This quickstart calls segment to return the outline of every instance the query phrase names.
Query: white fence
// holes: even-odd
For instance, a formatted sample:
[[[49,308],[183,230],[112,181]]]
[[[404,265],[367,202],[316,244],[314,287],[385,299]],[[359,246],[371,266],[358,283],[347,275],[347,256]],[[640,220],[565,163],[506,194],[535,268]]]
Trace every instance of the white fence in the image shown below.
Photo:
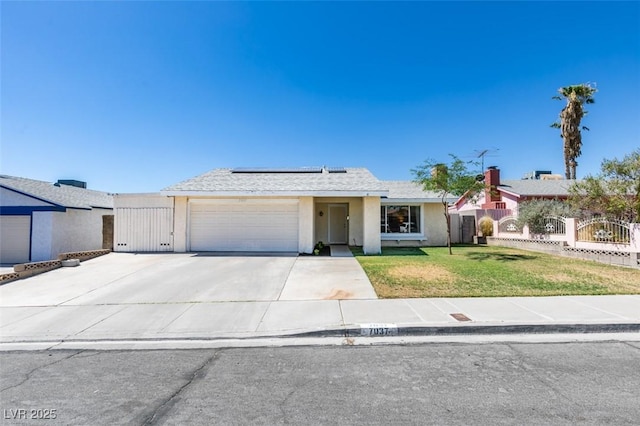
[[[577,237],[578,241],[594,242],[601,243],[626,244],[631,244],[631,234],[630,236],[631,227],[630,223],[617,220],[610,220],[602,218],[595,218],[584,220],[577,223]]]
[[[545,218],[544,228],[545,232],[541,234],[530,232],[528,225],[520,227],[515,216],[506,216],[494,222],[494,229],[493,236],[487,239],[488,243],[494,245],[503,245],[564,255],[595,260],[603,262],[627,266],[640,267],[640,224],[600,218],[595,218],[581,221],[574,218],[551,217]]]

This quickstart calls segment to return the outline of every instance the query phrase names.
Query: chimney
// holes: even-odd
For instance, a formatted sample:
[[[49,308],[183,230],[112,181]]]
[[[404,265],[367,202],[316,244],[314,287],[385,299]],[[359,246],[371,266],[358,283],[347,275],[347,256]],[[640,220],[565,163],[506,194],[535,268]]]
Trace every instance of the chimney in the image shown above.
[[[437,164],[431,168],[431,176],[432,178],[436,178],[439,176],[446,176],[448,172],[447,166],[444,164]]]
[[[485,172],[484,176],[485,186],[485,202],[482,206],[483,209],[492,208],[497,208],[496,203],[501,201],[501,196],[497,189],[500,184],[500,173],[499,169],[495,166],[490,166]]]

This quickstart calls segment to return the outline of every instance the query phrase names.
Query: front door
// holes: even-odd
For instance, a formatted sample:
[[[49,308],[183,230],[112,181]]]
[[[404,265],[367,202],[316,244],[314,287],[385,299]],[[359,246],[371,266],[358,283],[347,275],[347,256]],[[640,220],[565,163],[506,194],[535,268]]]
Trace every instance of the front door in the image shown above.
[[[347,242],[348,229],[347,224],[348,223],[347,216],[347,205],[329,205],[329,244],[346,244]]]

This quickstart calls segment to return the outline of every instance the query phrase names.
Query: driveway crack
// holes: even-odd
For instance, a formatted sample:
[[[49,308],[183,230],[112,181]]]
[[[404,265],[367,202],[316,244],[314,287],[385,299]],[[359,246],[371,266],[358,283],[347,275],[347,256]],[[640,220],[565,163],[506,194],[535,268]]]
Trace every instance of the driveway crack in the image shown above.
[[[74,336],[77,336],[101,323],[126,309],[126,307],[122,307],[122,308],[103,318],[89,325],[83,329],[78,332],[71,334],[66,337],[67,338]]]
[[[188,381],[181,386],[171,395],[162,402],[159,405],[150,416],[145,419],[142,424],[145,425],[149,425],[156,424],[161,418],[166,416],[174,405],[178,402],[182,393],[196,381],[202,379],[206,373],[205,369],[218,358],[219,351],[217,351],[207,359],[198,367],[194,370]]]
[[[297,256],[287,272],[283,285],[280,291],[276,300],[280,300],[281,297],[283,292],[286,287],[292,271],[299,259]]]

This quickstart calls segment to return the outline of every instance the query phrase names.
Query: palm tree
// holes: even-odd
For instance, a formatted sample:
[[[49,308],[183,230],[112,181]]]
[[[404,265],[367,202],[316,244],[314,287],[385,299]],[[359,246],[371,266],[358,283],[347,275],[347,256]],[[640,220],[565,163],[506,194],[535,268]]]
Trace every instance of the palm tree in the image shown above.
[[[569,86],[558,89],[560,96],[555,96],[551,99],[566,100],[566,105],[559,114],[560,120],[552,124],[551,127],[560,128],[563,141],[563,146],[565,166],[565,175],[566,179],[576,179],[577,158],[581,155],[581,147],[582,143],[581,134],[581,130],[590,130],[586,127],[580,125],[582,119],[587,112],[583,107],[584,104],[591,104],[595,102],[593,96],[597,90],[594,85],[587,83]]]

